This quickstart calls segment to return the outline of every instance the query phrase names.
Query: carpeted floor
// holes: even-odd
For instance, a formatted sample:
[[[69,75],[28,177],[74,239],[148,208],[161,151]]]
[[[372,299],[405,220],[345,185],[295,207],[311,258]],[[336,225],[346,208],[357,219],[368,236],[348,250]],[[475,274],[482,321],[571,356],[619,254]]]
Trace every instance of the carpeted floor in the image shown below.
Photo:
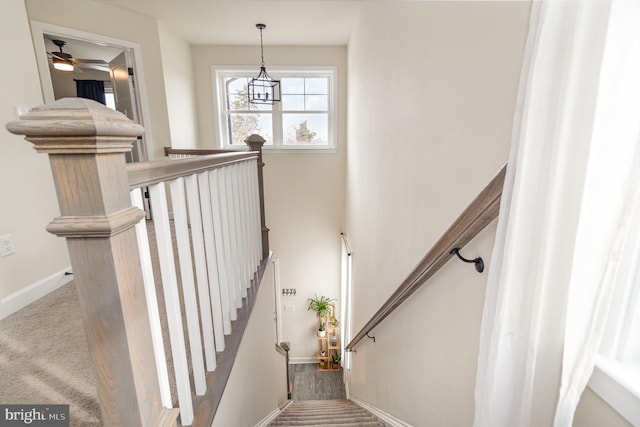
[[[100,426],[100,413],[94,376],[92,369],[82,322],[79,316],[79,303],[72,281],[0,322],[0,404],[70,404],[70,426]]]
[[[79,304],[73,281],[10,316],[0,321],[0,404],[70,404],[70,426],[101,426],[101,418],[94,376],[82,323]],[[331,372],[318,372],[316,364],[291,365],[290,371],[294,400],[345,399],[345,392],[341,371]],[[175,386],[164,307],[163,292],[158,287],[157,294],[166,351],[171,394],[176,397]],[[161,283],[157,256],[152,256],[156,286]],[[151,222],[148,222],[148,231],[151,248],[155,247],[155,235]],[[175,266],[179,281],[179,265]],[[188,334],[184,334],[188,346]]]
[[[79,310],[79,304],[73,281],[0,322],[0,404],[70,404],[70,426],[100,426],[100,412],[94,378]],[[295,364],[290,367],[293,399],[298,401],[311,400],[345,399],[345,391],[341,371],[329,372],[317,372],[317,364]]]
[[[310,426],[321,427],[325,426],[344,427],[385,427],[385,424],[370,413],[350,400],[340,399],[333,400],[317,400],[295,401],[286,408],[269,426]]]

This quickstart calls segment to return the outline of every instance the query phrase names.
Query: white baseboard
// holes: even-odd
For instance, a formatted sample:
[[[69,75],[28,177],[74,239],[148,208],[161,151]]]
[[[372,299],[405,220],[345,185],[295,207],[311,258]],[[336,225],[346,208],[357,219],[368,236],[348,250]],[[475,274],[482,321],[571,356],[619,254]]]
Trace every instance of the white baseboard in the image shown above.
[[[393,427],[412,427],[411,425],[403,421],[398,419],[391,415],[365,402],[353,397],[348,398],[360,406],[368,411],[389,425]]]
[[[289,402],[285,404],[282,408],[277,409],[273,411],[264,418],[257,424],[256,423],[255,427],[264,427],[268,426],[271,421],[272,421],[294,401],[290,400]]]
[[[18,291],[0,300],[0,320],[5,318],[44,296],[69,282],[73,279],[73,275],[67,275],[64,273],[72,271],[70,267],[67,268],[40,280]]]
[[[292,364],[301,364],[318,363],[318,361],[316,357],[290,357],[289,363]]]

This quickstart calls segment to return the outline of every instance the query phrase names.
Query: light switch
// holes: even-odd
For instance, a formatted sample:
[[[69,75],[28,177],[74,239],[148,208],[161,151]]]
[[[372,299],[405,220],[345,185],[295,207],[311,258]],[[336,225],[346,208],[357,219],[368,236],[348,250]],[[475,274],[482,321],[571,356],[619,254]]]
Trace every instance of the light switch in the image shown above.
[[[295,305],[293,304],[284,304],[284,311],[287,312],[291,312],[295,311]]]

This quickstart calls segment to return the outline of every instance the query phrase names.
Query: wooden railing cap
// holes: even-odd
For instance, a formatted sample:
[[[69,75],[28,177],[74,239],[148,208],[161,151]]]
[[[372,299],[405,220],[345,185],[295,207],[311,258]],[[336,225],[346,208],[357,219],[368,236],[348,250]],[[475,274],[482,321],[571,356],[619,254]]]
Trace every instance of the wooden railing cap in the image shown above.
[[[252,134],[249,136],[244,140],[246,144],[250,145],[251,144],[258,144],[263,145],[266,141],[261,135],[257,134]]]
[[[81,98],[65,98],[31,109],[28,113],[21,116],[19,120],[10,122],[6,126],[7,130],[14,134],[25,135],[25,139],[33,143],[37,151],[48,153],[91,153],[122,152],[131,151],[131,142],[144,133],[144,128],[131,120],[121,113],[113,110],[95,101]]]

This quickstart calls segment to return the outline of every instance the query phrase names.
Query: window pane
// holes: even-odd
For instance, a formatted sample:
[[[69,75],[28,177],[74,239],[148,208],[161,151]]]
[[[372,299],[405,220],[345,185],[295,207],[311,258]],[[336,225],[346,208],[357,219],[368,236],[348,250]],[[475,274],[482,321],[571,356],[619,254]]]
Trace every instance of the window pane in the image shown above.
[[[250,134],[258,134],[267,140],[266,145],[273,144],[273,134],[271,120],[271,114],[232,113],[228,115],[230,135],[230,143],[233,145],[245,145],[244,141]]]
[[[226,96],[226,106],[227,110],[245,111],[250,110],[270,111],[273,107],[268,104],[250,104],[248,100],[248,84],[251,79],[246,77],[240,77],[236,78],[230,77],[225,77]]]
[[[305,101],[306,111],[328,111],[328,95],[305,95]]]
[[[244,94],[232,95],[227,96],[227,109],[232,110],[248,110],[248,100],[246,92]]]
[[[228,94],[232,94],[247,93],[247,89],[248,79],[244,77],[226,77],[224,81],[225,83],[226,90]]]
[[[328,78],[305,78],[305,93],[310,94],[328,94]]]
[[[283,114],[283,145],[328,145],[328,114]]]
[[[305,106],[305,95],[282,95],[282,110],[294,110],[303,111]]]
[[[301,70],[287,69],[282,71],[283,76],[274,75],[274,79],[280,77],[280,86],[281,102],[274,105],[266,104],[251,104],[248,99],[248,86],[256,70],[252,67],[242,67],[236,70],[216,70],[216,86],[220,91],[215,110],[219,118],[220,131],[223,136],[224,146],[236,148],[244,146],[244,139],[251,134],[255,133],[264,137],[272,148],[331,148],[335,145],[333,139],[334,131],[328,127],[335,123],[333,115],[331,99],[335,96],[334,73],[326,70],[314,70],[306,68]]]
[[[305,89],[304,78],[281,78],[281,88],[282,94],[303,94]]]
[[[227,110],[238,111],[258,110],[261,111],[272,111],[272,105],[266,104],[250,104],[248,100],[248,96],[246,92],[242,94],[234,95],[227,96],[227,104],[226,106]]]

